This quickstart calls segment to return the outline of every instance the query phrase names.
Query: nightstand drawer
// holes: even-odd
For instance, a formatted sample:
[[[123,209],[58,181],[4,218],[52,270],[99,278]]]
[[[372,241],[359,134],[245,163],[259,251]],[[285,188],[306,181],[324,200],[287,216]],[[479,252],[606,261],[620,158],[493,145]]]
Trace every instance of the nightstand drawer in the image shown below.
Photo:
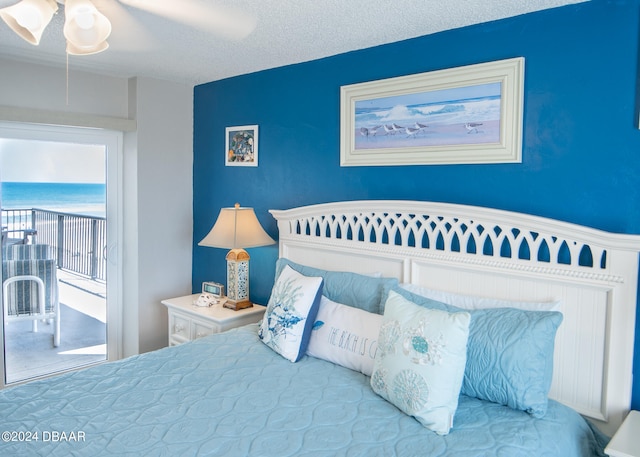
[[[182,315],[174,313],[169,313],[169,328],[170,338],[183,342],[190,340],[191,330],[191,323],[189,319]]]
[[[191,336],[193,340],[207,336],[217,332],[213,325],[210,323],[206,323],[201,321],[193,320],[191,323]]]

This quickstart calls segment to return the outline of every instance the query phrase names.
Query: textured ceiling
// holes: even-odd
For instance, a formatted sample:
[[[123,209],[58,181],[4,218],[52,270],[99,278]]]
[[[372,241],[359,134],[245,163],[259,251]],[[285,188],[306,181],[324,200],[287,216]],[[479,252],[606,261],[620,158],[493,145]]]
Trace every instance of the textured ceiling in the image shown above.
[[[155,0],[164,10],[152,13],[129,5],[144,0],[94,0],[94,4],[114,23],[109,50],[93,56],[69,56],[69,67],[123,77],[145,76],[190,84],[197,84],[289,64],[297,63],[464,26],[580,2],[585,0],[396,0],[392,2],[371,0]],[[62,5],[44,33],[39,47],[33,46],[22,40],[0,20],[0,57],[29,62],[38,62],[64,67],[66,63],[65,42],[63,35],[64,14]],[[15,4],[19,0],[0,0],[0,8]]]

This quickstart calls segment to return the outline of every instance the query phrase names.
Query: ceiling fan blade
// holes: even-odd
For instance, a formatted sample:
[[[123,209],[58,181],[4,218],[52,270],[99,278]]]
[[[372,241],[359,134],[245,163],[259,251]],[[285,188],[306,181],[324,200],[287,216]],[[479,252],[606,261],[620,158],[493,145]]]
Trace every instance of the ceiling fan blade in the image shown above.
[[[112,48],[124,51],[128,51],[132,52],[149,50],[155,46],[153,36],[140,21],[136,20],[117,0],[93,0],[93,2],[100,11],[107,16],[112,23],[112,32],[108,40]]]
[[[219,6],[199,0],[164,1],[150,0],[120,0],[123,4],[159,15],[214,34],[233,40],[241,40],[250,34],[256,27],[257,19],[253,16],[234,8]]]

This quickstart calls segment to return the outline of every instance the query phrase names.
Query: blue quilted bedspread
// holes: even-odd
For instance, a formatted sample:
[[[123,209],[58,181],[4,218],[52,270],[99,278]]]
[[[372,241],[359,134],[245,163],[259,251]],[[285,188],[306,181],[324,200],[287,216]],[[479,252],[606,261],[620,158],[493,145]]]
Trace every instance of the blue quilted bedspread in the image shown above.
[[[575,412],[552,401],[545,419],[534,419],[525,413],[495,404],[462,396],[451,434],[438,437],[371,391],[367,376],[309,356],[294,364],[276,354],[258,340],[256,324],[193,342],[68,374],[0,391],[1,455],[92,456],[108,455],[155,456],[412,456],[529,456],[542,457],[603,456],[605,438],[596,432]]]

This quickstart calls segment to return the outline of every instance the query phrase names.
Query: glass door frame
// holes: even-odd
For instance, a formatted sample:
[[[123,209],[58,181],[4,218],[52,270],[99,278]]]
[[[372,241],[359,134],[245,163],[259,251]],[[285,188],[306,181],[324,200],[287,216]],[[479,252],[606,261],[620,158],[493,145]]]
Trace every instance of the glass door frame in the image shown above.
[[[124,133],[117,131],[91,128],[0,122],[0,138],[31,140],[97,145],[104,145],[106,149],[107,215],[107,362],[122,358],[123,325],[122,320],[122,276],[123,204],[123,175],[122,171]],[[0,329],[0,339],[2,343],[0,354],[0,388],[5,387],[4,320],[2,315]],[[0,305],[2,299],[0,293]]]

